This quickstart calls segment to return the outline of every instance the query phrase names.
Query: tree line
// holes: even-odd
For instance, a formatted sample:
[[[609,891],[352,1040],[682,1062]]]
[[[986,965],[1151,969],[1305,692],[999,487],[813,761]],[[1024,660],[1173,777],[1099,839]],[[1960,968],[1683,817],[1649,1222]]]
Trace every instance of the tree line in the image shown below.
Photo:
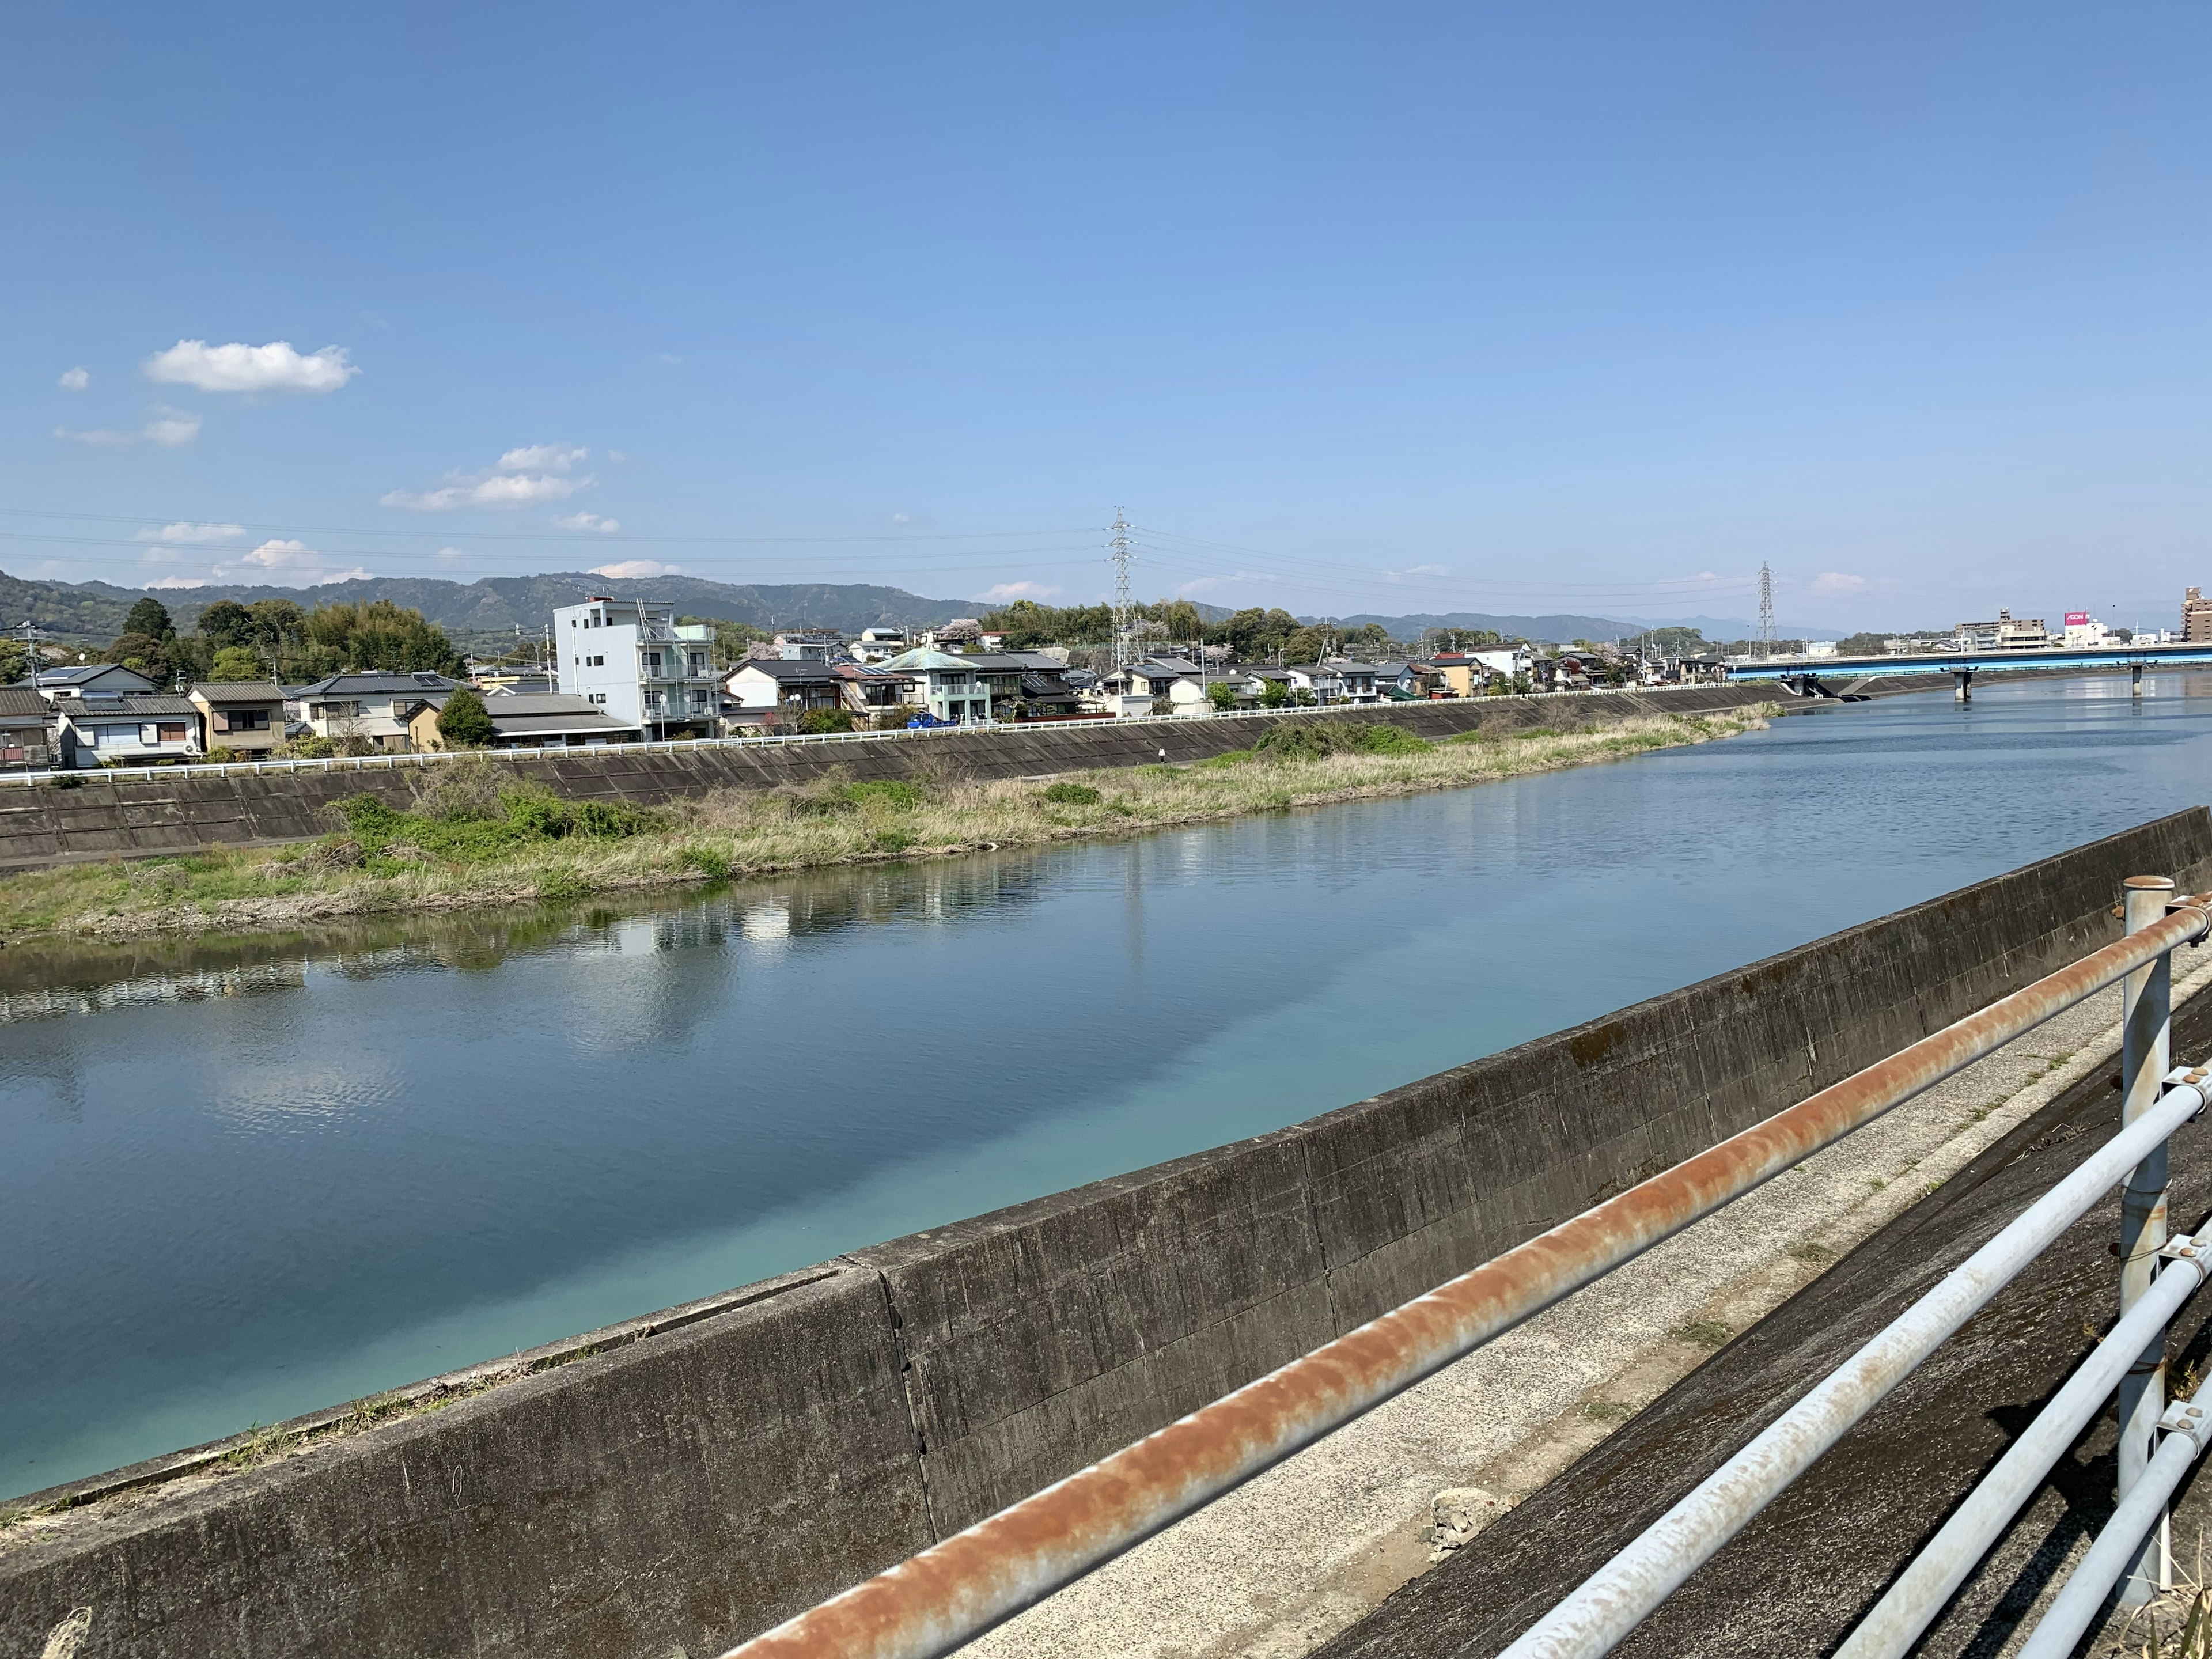
[[[127,666],[165,687],[197,681],[312,681],[340,672],[385,670],[398,672],[428,670],[456,676],[463,671],[462,656],[442,630],[414,611],[385,600],[324,604],[307,611],[289,599],[270,599],[247,605],[219,599],[202,611],[196,630],[179,634],[165,605],[149,595],[133,604],[121,632],[101,658]]]

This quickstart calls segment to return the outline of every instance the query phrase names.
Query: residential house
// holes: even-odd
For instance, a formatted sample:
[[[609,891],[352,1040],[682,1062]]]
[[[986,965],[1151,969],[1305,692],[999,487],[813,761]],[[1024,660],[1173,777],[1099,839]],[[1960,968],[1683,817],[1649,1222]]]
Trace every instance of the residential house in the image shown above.
[[[557,691],[556,678],[547,670],[495,665],[472,665],[468,677],[471,684],[482,694],[549,695]]]
[[[866,663],[857,661],[831,664],[841,687],[844,708],[874,722],[900,708],[918,704],[914,677]]]
[[[1196,715],[1212,711],[1204,690],[1205,672],[1199,665],[1176,658],[1151,658],[1101,675],[1098,684],[1109,711],[1124,718],[1157,714]]]
[[[0,769],[36,769],[48,766],[52,750],[49,736],[50,705],[38,690],[27,685],[0,687]]]
[[[845,683],[840,672],[846,665],[832,665],[823,659],[750,659],[728,672],[722,683],[721,715],[726,729],[756,730],[780,724],[793,724],[808,711],[846,707]]]
[[[854,659],[863,664],[878,664],[887,661],[906,651],[909,644],[906,630],[896,628],[870,628],[862,630],[848,648]]]
[[[143,695],[72,696],[53,704],[58,727],[60,763],[64,769],[89,769],[105,764],[130,766],[182,763],[205,754],[199,707],[182,694],[157,693]]]
[[[903,653],[882,665],[885,670],[908,677],[913,684],[912,698],[933,719],[952,724],[981,724],[990,718],[991,693],[985,676],[979,672],[974,659],[923,647]]]
[[[1348,659],[1338,659],[1328,665],[1335,672],[1341,684],[1341,701],[1352,704],[1373,704],[1383,700],[1377,665]]]
[[[150,678],[118,663],[90,663],[58,668],[46,667],[36,670],[29,684],[49,702],[89,696],[151,695],[163,690]]]
[[[483,699],[494,729],[488,746],[496,750],[601,747],[609,744],[639,742],[645,735],[638,726],[625,726],[581,696],[549,693],[500,693]],[[412,706],[408,719],[411,746],[418,751],[433,751],[448,747],[437,725],[443,706],[423,699]]]
[[[553,642],[562,684],[568,694],[583,696],[622,726],[642,729],[653,738],[714,735],[720,720],[722,692],[714,660],[714,630],[709,624],[678,624],[672,603],[594,596],[580,605],[556,609]]]
[[[283,687],[272,682],[195,683],[187,695],[198,711],[210,749],[225,749],[247,759],[264,757],[283,740],[286,696]]]
[[[1342,674],[1336,667],[1327,664],[1285,665],[1285,669],[1295,690],[1310,693],[1316,703],[1331,704],[1345,701],[1345,683]]]
[[[1952,648],[1963,651],[2042,649],[2054,643],[2043,619],[2013,619],[2008,609],[2001,609],[1996,621],[1960,623],[1954,631]]]
[[[834,632],[817,630],[775,634],[773,642],[779,659],[826,663],[844,657],[847,653],[842,635]]]
[[[405,752],[410,744],[410,722],[416,703],[426,702],[441,708],[460,683],[431,670],[402,673],[380,672],[341,673],[286,692],[287,714],[306,724],[313,735],[334,741],[362,740],[379,750]]]

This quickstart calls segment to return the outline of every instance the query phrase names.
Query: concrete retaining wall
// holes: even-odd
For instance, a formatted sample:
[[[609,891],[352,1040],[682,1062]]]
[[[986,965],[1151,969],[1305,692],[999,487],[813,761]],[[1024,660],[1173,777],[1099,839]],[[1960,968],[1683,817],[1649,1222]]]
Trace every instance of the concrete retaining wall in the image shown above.
[[[90,1501],[0,1533],[0,1654],[32,1653],[74,1607],[95,1608],[84,1656],[422,1653],[652,1659],[711,1654],[1887,1053],[2117,935],[2111,908],[2126,874],[2168,872],[2192,888],[2212,884],[2212,815],[2198,808],[1271,1134],[875,1247],[738,1295],[735,1305],[607,1334],[629,1345],[226,1476],[167,1480],[151,1465],[42,1496]]]
[[[505,759],[516,775],[574,798],[617,797],[653,803],[726,787],[757,788],[810,782],[833,772],[858,780],[931,776],[991,779],[1141,764],[1200,760],[1252,744],[1264,726],[1261,719],[1103,722],[919,734],[861,742],[768,744],[607,754],[581,750]],[[307,769],[297,773],[220,774],[213,768],[184,769],[155,779],[113,778],[87,771],[74,786],[0,787],[0,871],[82,859],[185,852],[209,846],[264,843],[313,837],[337,828],[336,803],[364,792],[404,807],[418,783],[436,775],[430,767]],[[1601,722],[1639,714],[1705,712],[1776,700],[1775,688],[1722,685],[1539,698],[1503,698],[1308,711],[1287,718],[1388,721],[1436,738],[1486,726],[1504,730]]]

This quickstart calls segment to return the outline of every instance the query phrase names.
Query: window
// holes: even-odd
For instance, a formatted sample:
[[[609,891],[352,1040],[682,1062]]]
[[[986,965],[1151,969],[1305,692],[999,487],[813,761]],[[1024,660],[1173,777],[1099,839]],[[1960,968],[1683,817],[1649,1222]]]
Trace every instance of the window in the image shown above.
[[[182,744],[187,741],[187,724],[182,721],[163,721],[156,724],[156,741],[161,744]]]
[[[232,732],[254,732],[268,730],[270,726],[268,711],[262,709],[234,709],[223,715],[224,729]]]
[[[603,693],[591,694],[588,700],[594,704],[604,706],[607,701],[606,694]]]
[[[662,653],[657,651],[650,651],[641,653],[645,674],[652,678],[659,678],[662,672]]]
[[[692,652],[688,654],[688,672],[690,678],[698,678],[705,676],[708,672],[707,654],[702,652]]]

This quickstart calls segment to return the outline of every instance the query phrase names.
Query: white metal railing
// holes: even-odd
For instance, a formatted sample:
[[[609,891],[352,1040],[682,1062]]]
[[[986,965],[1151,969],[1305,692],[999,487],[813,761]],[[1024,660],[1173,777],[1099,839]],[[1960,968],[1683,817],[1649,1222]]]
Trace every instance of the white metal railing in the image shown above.
[[[2171,949],[2124,980],[2122,1130],[1881,1331],[1508,1647],[1500,1659],[1595,1659],[1609,1651],[1975,1313],[2113,1188],[2122,1186],[2120,1321],[1845,1640],[1837,1659],[1898,1659],[1912,1647],[2098,1410],[2118,1392],[2119,1503],[2099,1537],[2019,1651],[2021,1659],[2066,1659],[2120,1583],[2122,1606],[2141,1605],[2172,1582],[2164,1522],[2166,1500],[2212,1437],[2203,1407],[2165,1398],[2167,1325],[2206,1277],[2197,1239],[2166,1237],[2167,1138],[2204,1109],[2212,1090],[2204,1069],[2169,1069]],[[2126,882],[2123,908],[2130,935],[2165,922],[2173,902],[2171,880],[2140,876]]]
[[[488,751],[500,755],[529,757],[754,748],[782,744],[849,744],[930,738],[963,733],[1042,731],[1081,725],[1187,726],[1197,720],[1268,720],[1367,708],[1426,705],[1377,703],[1358,705],[1296,705],[1273,709],[1210,710],[1203,715],[1104,716],[1093,720],[1006,721],[852,732],[755,735],[598,744],[575,748],[549,745]],[[373,770],[447,762],[483,750],[430,750],[350,757],[64,769],[53,768],[0,773],[0,784],[33,785],[59,778],[85,781],[231,775],[292,772]],[[1713,688],[1701,686],[1589,688],[1515,695],[1515,700],[1542,701],[1601,695],[1649,695]],[[1483,703],[1493,699],[1477,697],[1428,700],[1444,704]],[[700,718],[671,714],[670,723]]]

